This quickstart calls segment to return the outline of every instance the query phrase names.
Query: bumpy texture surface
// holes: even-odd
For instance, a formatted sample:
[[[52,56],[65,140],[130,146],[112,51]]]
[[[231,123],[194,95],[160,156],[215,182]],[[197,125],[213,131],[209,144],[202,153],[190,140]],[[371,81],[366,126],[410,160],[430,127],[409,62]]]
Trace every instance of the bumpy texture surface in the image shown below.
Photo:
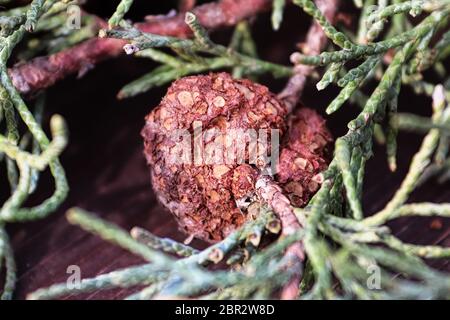
[[[285,134],[287,130],[286,121],[286,108],[266,87],[247,80],[234,80],[227,72],[207,75],[186,77],[174,82],[161,102],[146,118],[146,124],[142,132],[145,144],[144,152],[151,169],[152,185],[159,199],[175,216],[181,228],[190,235],[211,242],[219,241],[243,223],[246,219],[245,205],[255,197],[254,186],[261,168],[266,165],[263,156],[258,156],[255,162],[251,162],[250,148],[245,148],[244,163],[223,161],[208,164],[207,155],[214,155],[217,149],[217,142],[234,155],[242,147],[241,143],[229,139],[230,129],[241,129],[268,130],[267,154],[270,155],[270,129],[278,129],[286,149],[281,151],[279,169],[283,171],[277,176],[296,203],[304,203],[310,196],[314,189],[311,182],[312,177],[326,167],[326,161],[322,158],[330,136],[324,125],[323,119],[311,110],[304,109],[292,117],[293,127],[290,134],[296,139],[288,139]],[[194,145],[200,138],[203,158],[188,157],[182,162],[173,162],[173,156],[181,154],[179,150],[181,136],[174,134],[178,129],[190,134],[191,155],[198,149]],[[204,135],[194,135],[194,126],[200,124]],[[215,128],[216,134],[204,134]],[[284,170],[297,170],[286,174]],[[294,169],[292,163],[298,163]],[[294,188],[293,181],[298,181]]]
[[[299,207],[305,206],[311,197],[318,189],[321,181],[314,176],[326,169],[329,160],[332,137],[325,124],[325,120],[313,110],[306,108],[302,108],[289,117],[288,122],[289,132],[284,136],[276,178],[276,179],[291,201],[292,205]]]

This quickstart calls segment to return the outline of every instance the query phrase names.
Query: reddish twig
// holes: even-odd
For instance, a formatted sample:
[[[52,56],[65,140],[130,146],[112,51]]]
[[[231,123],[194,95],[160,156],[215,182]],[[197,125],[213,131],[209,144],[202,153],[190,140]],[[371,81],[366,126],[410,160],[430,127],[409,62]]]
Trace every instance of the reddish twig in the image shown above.
[[[118,56],[123,52],[122,48],[126,41],[115,39],[94,38],[55,54],[44,57],[39,57],[10,69],[9,73],[16,88],[23,94],[29,94],[48,87],[71,74],[83,72],[100,61]],[[233,25],[262,11],[270,9],[271,0],[222,0],[216,3],[204,4],[193,9],[193,13],[197,15],[200,23],[210,30]],[[149,17],[146,22],[137,24],[138,28],[142,31],[162,35],[181,37],[187,37],[191,35],[191,31],[184,21],[184,12],[176,15]],[[103,27],[105,22],[99,19],[99,28]]]
[[[285,87],[278,95],[278,98],[284,101],[289,111],[292,111],[299,101],[306,83],[307,78],[311,75],[314,70],[314,67],[305,65],[299,65],[295,67],[295,74],[290,78]],[[318,22],[314,22],[308,32],[302,47],[303,52],[308,55],[319,55],[327,42],[327,38]],[[333,23],[335,20],[340,0],[316,0],[315,3],[329,21]]]
[[[197,7],[192,10],[201,25],[208,29],[215,29],[223,27],[235,26],[238,22],[255,15],[256,13],[267,10],[271,8],[271,0],[222,0],[216,3],[205,4]],[[178,37],[187,37],[191,35],[192,31],[185,22],[184,13],[172,16],[149,16],[144,23],[139,23],[136,25],[141,31],[156,34],[161,34]]]
[[[302,227],[294,212],[289,200],[284,194],[280,186],[267,175],[261,175],[258,179],[256,183],[256,191],[259,197],[271,207],[280,219],[283,227],[282,230],[282,235],[286,236],[295,233],[298,229]]]
[[[303,227],[296,217],[289,199],[282,193],[282,189],[273,181],[266,177],[261,177],[258,181],[258,193],[262,199],[270,205],[280,218],[283,227],[282,235],[288,235],[292,234]],[[305,86],[307,78],[314,71],[314,67],[303,65],[295,66],[295,74],[289,79],[287,84],[283,91],[279,93],[278,98],[284,101],[289,113],[291,113],[298,102]],[[301,242],[291,245],[286,252],[286,257],[293,257],[293,267],[296,271],[286,286],[282,289],[281,296],[282,299],[293,299],[297,297],[302,274],[302,267],[305,257],[303,244]],[[327,38],[320,25],[314,21],[308,32],[305,41],[302,45],[302,49],[305,54],[311,55],[315,55],[319,54],[327,42]],[[316,4],[330,22],[334,22],[339,4],[339,0],[315,0]]]
[[[286,236],[291,235],[303,227],[300,223],[295,214],[288,198],[283,193],[281,187],[268,176],[260,176],[256,184],[256,191],[259,197],[271,207],[281,220],[282,228],[282,236]],[[292,262],[292,266],[289,267],[296,271],[288,283],[283,289],[281,296],[282,299],[293,299],[297,296],[300,282],[302,275],[302,267],[305,256],[303,244],[300,241],[290,246],[287,250],[285,256]]]
[[[117,56],[122,52],[122,47],[126,42],[114,39],[100,39],[95,38],[86,41],[70,49],[54,54],[48,56],[35,58],[28,62],[9,69],[9,74],[16,88],[23,94],[29,94],[49,87],[59,80],[60,80],[71,74],[78,73],[83,73],[101,60]]]

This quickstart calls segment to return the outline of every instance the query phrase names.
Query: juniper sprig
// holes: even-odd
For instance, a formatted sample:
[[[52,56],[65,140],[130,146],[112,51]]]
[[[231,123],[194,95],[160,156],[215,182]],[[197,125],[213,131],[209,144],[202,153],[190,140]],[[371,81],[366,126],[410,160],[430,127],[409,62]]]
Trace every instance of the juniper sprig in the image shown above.
[[[106,289],[142,287],[126,298],[135,300],[174,297],[208,299],[264,299],[277,297],[298,278],[293,291],[298,299],[450,299],[450,276],[431,267],[423,259],[449,259],[450,248],[439,245],[420,245],[403,242],[390,230],[389,223],[396,219],[415,216],[450,218],[450,203],[408,203],[410,194],[433,176],[442,182],[450,180],[449,138],[450,134],[450,82],[445,65],[450,55],[449,26],[450,2],[446,0],[376,1],[353,1],[360,14],[357,30],[341,31],[312,0],[272,1],[272,27],[278,31],[283,19],[283,12],[289,8],[302,9],[337,49],[333,51],[311,52],[294,52],[291,57],[294,66],[286,66],[259,59],[248,21],[238,23],[228,46],[214,43],[197,17],[201,10],[186,13],[183,20],[189,28],[175,36],[146,32],[124,19],[134,1],[122,0],[108,22],[101,25],[100,37],[93,44],[120,39],[119,43],[125,52],[139,58],[150,58],[161,65],[127,85],[119,93],[120,98],[131,97],[184,76],[218,70],[231,70],[235,77],[256,77],[263,73],[289,78],[289,85],[303,86],[298,70],[311,72],[314,67],[326,67],[323,77],[316,84],[318,91],[332,85],[341,90],[326,108],[326,113],[345,112],[344,106],[355,102],[360,108],[359,114],[347,124],[347,132],[335,140],[333,156],[327,169],[313,177],[318,190],[304,207],[295,207],[283,196],[282,207],[294,215],[294,223],[302,227],[285,232],[285,222],[274,204],[260,195],[253,204],[257,213],[224,239],[202,250],[156,235],[137,227],[128,232],[78,208],[70,209],[67,214],[68,221],[144,259],[145,263],[82,280],[79,287],[71,288],[61,283],[29,293],[29,299],[49,299]],[[65,49],[93,35],[93,18],[86,14],[84,32],[78,31],[77,37],[61,34],[60,13],[72,2],[35,0],[28,6],[8,10],[0,19],[0,122],[5,133],[0,136],[0,148],[11,187],[11,195],[0,210],[0,267],[7,269],[2,298],[11,298],[15,280],[15,265],[10,242],[4,228],[5,223],[26,221],[44,217],[58,207],[67,195],[68,187],[59,156],[68,142],[64,120],[57,114],[50,121],[52,140],[47,139],[37,107],[34,115],[15,86],[6,66],[14,48],[22,41],[37,40],[36,51],[29,45],[19,50],[18,55],[32,57],[58,43],[56,51],[69,55],[74,48]],[[372,155],[374,140],[386,145],[387,163],[393,172],[397,166],[397,134],[404,130],[426,135],[412,160],[404,180],[384,208],[374,213],[367,212],[363,205],[366,164]],[[432,117],[425,117],[407,112],[398,112],[400,92],[407,87],[430,98]],[[23,203],[37,185],[39,173],[48,167],[54,177],[56,190],[50,198],[33,208],[24,208]],[[367,285],[368,270],[379,270],[381,290],[373,290]],[[272,182],[271,196],[278,192],[274,180],[259,180],[262,189]],[[294,246],[306,256],[301,262],[288,252]],[[29,34],[39,30],[50,33],[47,38]],[[434,72],[436,77],[429,79],[425,71]],[[288,88],[292,94],[302,90]]]
[[[6,20],[6,30],[4,24],[0,24],[2,32],[0,54],[0,103],[1,111],[5,114],[6,128],[6,135],[0,135],[0,150],[6,159],[8,175],[11,189],[11,195],[0,208],[0,221],[2,250],[0,250],[0,261],[5,261],[6,273],[6,280],[1,299],[11,299],[15,284],[15,263],[9,239],[3,225],[8,222],[20,222],[38,219],[44,217],[56,209],[66,197],[68,188],[64,170],[58,158],[67,143],[67,135],[64,119],[56,114],[51,121],[51,129],[54,139],[50,142],[42,127],[12,83],[6,68],[6,64],[14,48],[26,35],[27,31],[33,31],[39,18],[52,7],[55,1],[34,1],[25,10],[19,11],[21,15],[13,20]],[[39,172],[49,167],[55,182],[55,192],[51,197],[34,207],[27,208],[22,205],[35,188]],[[27,128],[27,132],[19,132],[19,117]],[[31,151],[27,150],[27,140],[32,140],[34,146]]]
[[[163,65],[122,88],[118,95],[119,98],[127,98],[147,91],[155,86],[159,86],[186,75],[204,72],[210,70],[217,70],[229,68],[241,68],[242,75],[251,75],[265,73],[271,73],[277,77],[287,77],[292,75],[292,70],[287,67],[261,60],[251,55],[236,52],[231,46],[229,48],[213,43],[209,38],[205,29],[199,24],[195,15],[188,12],[185,19],[188,26],[192,29],[194,36],[193,40],[144,33],[133,27],[122,23],[123,29],[101,30],[99,36],[130,40],[130,44],[125,45],[124,49],[127,54],[135,54],[141,57],[148,57],[163,64]],[[156,50],[155,48],[168,47],[178,54],[178,58]],[[204,52],[215,57],[203,57]]]

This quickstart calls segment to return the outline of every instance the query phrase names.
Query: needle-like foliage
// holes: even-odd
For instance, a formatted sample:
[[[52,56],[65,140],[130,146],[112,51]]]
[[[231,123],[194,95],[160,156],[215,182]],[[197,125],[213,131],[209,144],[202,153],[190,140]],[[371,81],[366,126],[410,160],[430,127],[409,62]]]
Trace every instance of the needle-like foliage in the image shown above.
[[[348,132],[336,139],[333,158],[327,170],[320,174],[320,188],[305,208],[293,208],[304,229],[285,237],[278,237],[281,227],[279,218],[267,204],[257,202],[258,214],[222,241],[202,250],[165,238],[160,238],[141,228],[135,228],[129,233],[78,208],[71,209],[67,214],[68,221],[143,258],[146,263],[83,280],[78,288],[69,288],[64,283],[37,290],[28,296],[32,299],[51,299],[70,294],[117,287],[146,286],[127,299],[146,299],[166,297],[185,297],[207,299],[273,298],[301,267],[302,277],[298,298],[347,299],[450,298],[450,276],[428,266],[423,259],[450,259],[450,248],[437,245],[420,245],[405,243],[392,233],[386,223],[402,217],[417,216],[450,218],[450,203],[408,203],[409,195],[429,177],[438,177],[442,182],[450,179],[449,139],[450,135],[450,83],[444,63],[450,54],[449,28],[450,0],[429,0],[393,1],[357,0],[353,1],[362,14],[356,34],[341,31],[330,23],[312,0],[294,0],[292,5],[301,8],[321,26],[336,50],[309,56],[307,52],[297,52],[292,55],[293,68],[258,59],[248,24],[244,22],[237,25],[229,47],[214,43],[193,13],[187,12],[184,20],[194,35],[190,39],[164,36],[143,32],[123,19],[134,1],[121,1],[107,27],[100,32],[100,37],[126,40],[125,52],[141,58],[150,58],[162,65],[122,88],[118,95],[122,98],[137,95],[186,75],[224,69],[231,70],[236,77],[256,77],[263,73],[286,77],[293,76],[300,65],[323,66],[327,68],[317,86],[320,91],[334,84],[342,89],[326,108],[326,113],[345,112],[347,104],[354,101],[362,110],[347,125]],[[13,194],[0,211],[0,267],[3,260],[8,274],[3,296],[10,299],[14,281],[15,266],[4,224],[10,221],[23,221],[43,217],[59,205],[67,193],[67,185],[58,156],[68,141],[62,117],[54,116],[51,121],[52,141],[48,140],[41,126],[13,86],[6,69],[6,63],[13,49],[28,32],[39,29],[51,17],[45,17],[54,5],[64,1],[34,1],[28,7],[16,10],[1,18],[0,59],[1,84],[0,91],[0,107],[6,135],[0,135],[0,150],[4,155]],[[396,170],[397,134],[401,129],[425,134],[422,144],[410,163],[408,172],[398,189],[382,210],[371,214],[363,210],[364,180],[367,160],[373,155],[373,140],[385,143],[389,168]],[[53,196],[37,207],[26,209],[22,206],[36,178],[36,172],[50,166],[56,185],[56,190]],[[432,116],[428,118],[408,113],[398,113],[399,93],[407,85],[416,93],[429,96]],[[294,264],[284,252],[290,245],[302,241],[307,258],[305,266]],[[39,147],[30,152],[20,142],[19,119],[24,122]],[[286,1],[273,0],[272,25],[277,30],[282,22],[283,10],[289,6]],[[440,80],[432,83],[423,75],[426,70],[435,72]],[[220,264],[221,268],[208,268],[213,264]],[[376,85],[369,93],[369,82]],[[347,71],[346,66],[357,63]]]

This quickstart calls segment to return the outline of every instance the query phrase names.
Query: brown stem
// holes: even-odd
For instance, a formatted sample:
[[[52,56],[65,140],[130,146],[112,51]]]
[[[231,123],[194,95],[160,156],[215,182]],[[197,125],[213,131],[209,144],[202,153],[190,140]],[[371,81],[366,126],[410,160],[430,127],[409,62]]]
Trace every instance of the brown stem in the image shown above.
[[[253,16],[259,12],[267,10],[271,8],[271,0],[222,0],[217,2],[205,4],[197,7],[192,10],[201,25],[210,30],[224,27],[235,26],[238,22]],[[191,30],[185,22],[184,12],[173,16],[151,16],[146,18],[146,22],[135,25],[142,31],[155,34],[162,34],[177,37],[187,37],[191,35]]]
[[[259,197],[271,207],[281,220],[282,226],[282,236],[286,236],[291,235],[303,227],[295,214],[288,198],[283,193],[281,187],[268,176],[260,176],[256,183],[256,191]],[[292,261],[291,270],[295,270],[295,273],[288,283],[283,289],[281,296],[282,299],[293,299],[297,296],[300,282],[302,275],[302,267],[305,256],[303,244],[300,241],[292,245],[286,250],[285,257],[290,258],[290,261]]]
[[[282,235],[286,236],[295,233],[302,226],[296,216],[289,200],[284,194],[280,186],[267,175],[261,175],[258,179],[256,183],[256,191],[259,197],[270,206],[279,217],[283,226],[282,231]]]
[[[23,94],[29,94],[48,87],[71,74],[82,73],[100,61],[118,56],[123,52],[122,48],[126,42],[116,39],[93,38],[63,51],[48,56],[35,58],[26,63],[15,66],[8,71],[16,88]],[[215,3],[210,3],[198,6],[192,10],[197,16],[201,24],[210,30],[233,25],[262,11],[270,9],[271,0],[222,0]],[[136,25],[141,31],[162,35],[181,37],[187,37],[191,35],[191,31],[184,21],[184,12],[175,15],[148,17],[145,22]],[[104,27],[105,22],[98,18],[99,28]]]
[[[195,7],[196,3],[196,0],[180,0],[179,3],[178,7],[180,12],[186,12],[191,10]]]
[[[262,176],[257,183],[257,190],[258,194],[262,200],[269,204],[278,215],[282,223],[282,235],[289,235],[304,227],[297,218],[295,214],[288,198],[282,193],[282,189],[272,180],[266,176]],[[295,74],[289,79],[287,84],[283,91],[279,93],[278,97],[285,102],[290,114],[294,108],[298,103],[306,83],[307,77],[314,71],[314,67],[303,65],[295,66]],[[281,299],[294,299],[298,296],[299,286],[303,272],[302,267],[305,257],[303,243],[299,242],[290,246],[286,252],[286,257],[293,257],[292,262],[292,267],[296,271],[293,276],[281,292]],[[308,32],[305,41],[302,45],[302,49],[305,54],[311,55],[315,55],[319,54],[327,42],[327,38],[320,25],[314,21]],[[316,0],[315,3],[329,21],[334,22],[339,4],[339,0]]]
[[[288,81],[284,89],[279,93],[278,97],[285,102],[289,112],[291,112],[298,103],[306,83],[307,78],[311,75],[314,70],[314,67],[305,65],[299,65],[294,68],[295,73]],[[302,51],[308,55],[319,55],[327,42],[327,38],[318,22],[314,22],[308,32],[305,41],[302,45]],[[335,20],[340,0],[315,0],[315,3],[329,21],[333,23]]]

